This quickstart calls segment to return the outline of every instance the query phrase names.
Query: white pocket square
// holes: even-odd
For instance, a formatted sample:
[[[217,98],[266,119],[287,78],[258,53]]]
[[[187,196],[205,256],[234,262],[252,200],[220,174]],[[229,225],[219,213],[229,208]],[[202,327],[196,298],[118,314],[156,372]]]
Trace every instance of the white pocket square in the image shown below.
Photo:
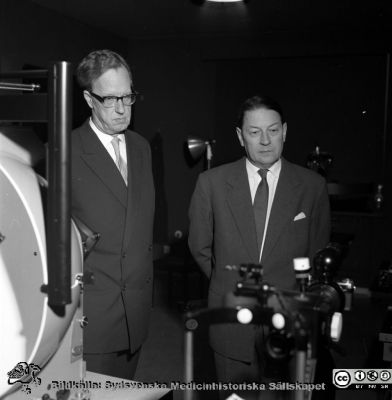
[[[293,221],[301,220],[302,219],[306,218],[306,214],[305,216],[304,212],[300,212],[299,214],[295,216]]]

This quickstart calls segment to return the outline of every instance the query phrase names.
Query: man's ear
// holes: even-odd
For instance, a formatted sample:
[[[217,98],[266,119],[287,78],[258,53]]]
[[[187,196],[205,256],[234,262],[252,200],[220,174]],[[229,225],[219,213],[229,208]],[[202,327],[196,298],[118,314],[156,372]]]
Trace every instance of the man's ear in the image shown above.
[[[287,127],[287,123],[285,123],[287,122],[283,123],[283,141],[284,143],[286,139]]]
[[[244,144],[242,134],[242,130],[240,128],[236,127],[236,130],[237,136],[239,140],[242,147],[244,147]]]
[[[86,90],[84,90],[83,93],[83,95],[88,105],[92,110],[93,107],[93,103],[90,93]]]

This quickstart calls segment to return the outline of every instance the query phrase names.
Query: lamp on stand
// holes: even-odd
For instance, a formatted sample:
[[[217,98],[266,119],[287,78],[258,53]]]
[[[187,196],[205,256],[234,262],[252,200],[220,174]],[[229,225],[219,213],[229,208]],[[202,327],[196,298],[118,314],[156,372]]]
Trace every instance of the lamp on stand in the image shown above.
[[[193,160],[197,161],[205,154],[206,165],[206,169],[211,169],[211,163],[213,155],[212,150],[212,146],[215,142],[215,139],[206,140],[198,138],[193,137],[189,137],[186,142],[188,150]]]

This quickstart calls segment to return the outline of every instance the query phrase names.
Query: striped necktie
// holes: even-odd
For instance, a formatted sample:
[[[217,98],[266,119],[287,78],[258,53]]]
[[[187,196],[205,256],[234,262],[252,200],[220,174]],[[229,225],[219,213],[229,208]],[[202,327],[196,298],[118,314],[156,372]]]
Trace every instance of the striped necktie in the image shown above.
[[[256,227],[257,237],[258,250],[260,251],[262,244],[264,234],[268,203],[269,189],[267,179],[266,180],[268,169],[259,169],[258,172],[262,179],[258,186],[255,196],[253,206]]]
[[[121,174],[126,185],[127,185],[127,164],[121,156],[120,151],[119,144],[120,140],[116,135],[112,140],[111,142],[115,152],[116,159],[116,163],[117,167]]]

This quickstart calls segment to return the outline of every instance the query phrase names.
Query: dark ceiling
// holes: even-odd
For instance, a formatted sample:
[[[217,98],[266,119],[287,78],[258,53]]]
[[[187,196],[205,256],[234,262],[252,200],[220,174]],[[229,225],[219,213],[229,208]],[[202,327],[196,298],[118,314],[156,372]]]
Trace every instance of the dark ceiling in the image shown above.
[[[279,32],[325,32],[332,31],[386,33],[392,30],[392,0],[251,0],[247,4],[239,3],[224,4],[214,3],[206,3],[200,6],[189,0],[42,0],[31,0],[36,3],[78,20],[83,23],[109,31],[128,39],[146,37],[171,37],[186,36],[190,37],[232,35],[250,35]]]

